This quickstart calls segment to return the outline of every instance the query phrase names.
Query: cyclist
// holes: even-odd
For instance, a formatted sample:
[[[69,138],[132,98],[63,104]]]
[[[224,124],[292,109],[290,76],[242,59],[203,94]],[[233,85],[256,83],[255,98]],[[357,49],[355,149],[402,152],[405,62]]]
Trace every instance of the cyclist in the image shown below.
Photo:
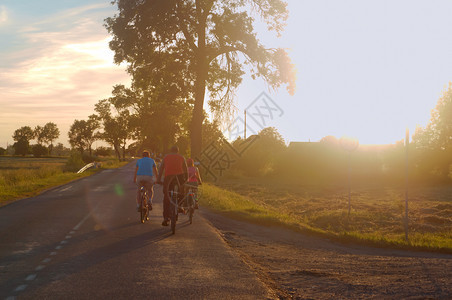
[[[170,151],[163,159],[160,166],[160,171],[158,175],[158,182],[162,183],[161,182],[161,177],[164,172],[163,191],[164,196],[163,203],[163,217],[164,219],[162,223],[163,226],[168,226],[170,218],[170,201],[169,190],[177,183],[182,189],[182,185],[185,181],[186,176],[187,172],[187,167],[186,162],[184,157],[178,153],[179,151],[178,146],[173,146]]]
[[[150,206],[150,210],[152,210],[153,186],[154,182],[153,179],[153,175],[158,176],[158,171],[155,164],[154,160],[150,156],[150,151],[144,150],[142,154],[142,159],[137,160],[134,178],[133,182],[137,184],[138,187],[136,200],[137,206],[137,210],[141,212],[141,208],[140,189],[143,185],[148,191],[149,196],[148,203]]]
[[[188,160],[187,158],[188,174],[188,179],[186,183],[188,185],[192,187],[196,191],[197,191],[197,187],[202,184],[202,180],[201,179],[199,170],[194,164],[194,163],[193,159],[189,158]],[[195,209],[198,209],[198,200],[196,196],[195,199]]]

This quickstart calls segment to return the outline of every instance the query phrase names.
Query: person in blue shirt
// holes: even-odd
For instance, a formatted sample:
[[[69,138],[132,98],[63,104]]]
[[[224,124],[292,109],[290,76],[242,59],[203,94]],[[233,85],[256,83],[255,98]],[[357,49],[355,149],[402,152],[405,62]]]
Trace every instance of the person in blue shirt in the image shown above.
[[[153,187],[154,181],[153,175],[158,176],[158,172],[154,160],[150,156],[150,151],[144,150],[142,154],[143,157],[137,161],[136,166],[134,177],[134,183],[136,183],[138,187],[136,200],[137,206],[137,210],[139,211],[141,210],[140,191],[141,186],[144,186],[148,190],[149,196],[148,202],[152,210]]]

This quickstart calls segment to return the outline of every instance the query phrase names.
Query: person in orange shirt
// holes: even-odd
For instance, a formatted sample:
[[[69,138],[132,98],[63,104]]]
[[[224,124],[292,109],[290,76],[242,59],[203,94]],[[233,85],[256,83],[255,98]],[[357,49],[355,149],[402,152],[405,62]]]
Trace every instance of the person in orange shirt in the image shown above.
[[[184,157],[178,153],[179,151],[178,146],[173,146],[168,154],[163,158],[158,175],[158,182],[161,182],[161,177],[164,173],[163,190],[164,197],[163,202],[163,219],[162,226],[169,226],[170,214],[170,199],[169,190],[171,190],[175,184],[179,185],[180,195],[182,200],[183,194],[183,185],[185,182],[188,174],[187,165]]]
[[[202,181],[200,175],[199,169],[195,166],[194,167],[194,163],[193,159],[190,158],[186,160],[188,168],[188,179],[186,184],[190,186],[196,191],[197,191],[197,187],[202,184]],[[196,196],[195,199],[195,209],[198,209],[198,201]]]

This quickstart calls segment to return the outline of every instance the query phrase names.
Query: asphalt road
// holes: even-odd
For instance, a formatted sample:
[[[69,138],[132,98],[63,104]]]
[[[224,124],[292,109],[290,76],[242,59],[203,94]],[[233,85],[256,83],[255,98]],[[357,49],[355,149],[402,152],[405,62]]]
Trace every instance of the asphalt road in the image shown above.
[[[21,200],[0,208],[0,299],[205,299],[256,299],[271,298],[269,292],[252,271],[223,240],[216,229],[198,213],[194,217],[193,224],[188,224],[188,216],[180,216],[176,234],[172,235],[169,227],[162,227],[162,196],[161,187],[157,186],[150,222],[140,224],[135,204],[136,186],[132,183],[134,164],[116,170],[105,170],[95,175],[46,192],[36,197]]]

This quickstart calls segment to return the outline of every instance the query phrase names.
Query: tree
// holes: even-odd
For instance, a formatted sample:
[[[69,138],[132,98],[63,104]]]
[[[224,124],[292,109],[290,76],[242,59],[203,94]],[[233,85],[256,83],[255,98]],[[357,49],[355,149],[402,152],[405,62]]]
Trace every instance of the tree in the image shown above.
[[[32,152],[34,157],[40,158],[42,156],[46,155],[48,153],[48,149],[44,146],[40,144],[36,144],[32,146]]]
[[[16,142],[13,144],[14,150],[15,155],[20,155],[24,156],[29,153],[29,143],[28,141],[24,139],[20,139],[20,140]]]
[[[72,150],[66,147],[61,143],[58,143],[53,149],[54,154],[58,156],[69,156],[71,151]]]
[[[111,156],[113,149],[105,147],[100,146],[99,148],[98,146],[94,152],[94,154],[97,156]]]
[[[58,138],[60,134],[59,129],[58,129],[56,124],[52,122],[49,122],[44,125],[44,127],[39,126],[39,125],[35,127],[34,132],[34,137],[39,145],[47,144],[48,146],[49,154],[51,154],[53,147],[53,141]]]
[[[181,79],[174,84],[177,90],[184,94],[186,99],[193,99],[190,131],[192,156],[198,155],[202,148],[202,126],[205,115],[203,107],[207,88],[210,98],[209,105],[217,116],[223,117],[230,112],[235,90],[241,82],[244,73],[242,61],[249,66],[252,78],[261,77],[274,89],[285,83],[290,94],[295,92],[295,75],[294,68],[285,50],[280,48],[266,48],[259,41],[253,27],[253,17],[247,12],[251,9],[256,12],[267,25],[269,29],[280,35],[288,15],[286,4],[283,0],[233,0],[229,1],[215,0],[156,0],[152,1],[134,0],[115,0],[119,13],[111,18],[107,18],[105,26],[114,37],[109,46],[115,53],[115,63],[129,62],[128,72],[133,76],[133,82],[138,83],[142,81],[143,76],[160,77],[160,74],[173,74]]]
[[[165,151],[179,139],[183,136],[188,135],[187,124],[190,119],[188,114],[189,108],[189,104],[179,97],[179,91],[174,87],[163,87],[167,83],[172,81],[168,79],[161,82],[160,78],[150,78],[145,84],[144,82],[129,89],[122,85],[118,85],[113,88],[112,97],[99,101],[96,105],[95,109],[103,121],[104,129],[103,138],[107,140],[113,147],[116,142],[118,149],[120,144],[124,154],[127,140],[134,139],[138,141],[137,147],[142,149],[145,148],[155,151]]]
[[[240,157],[234,167],[243,171],[245,174],[254,176],[270,174],[274,172],[277,166],[278,162],[281,158],[282,154],[286,148],[284,140],[275,127],[268,127],[263,129],[258,133],[257,137],[255,136],[248,137],[248,139],[255,139],[251,146],[244,152],[241,158]],[[234,145],[244,142],[249,142],[240,138],[234,141]]]
[[[115,153],[119,160],[121,160],[120,148],[122,150],[123,159],[125,159],[125,154],[127,141],[131,138],[132,134],[130,125],[131,121],[129,110],[121,105],[116,106],[113,104],[118,102],[113,96],[112,98],[99,101],[95,107],[95,111],[98,113],[103,125],[103,132],[99,134],[99,137],[108,143],[113,146]]]
[[[34,138],[34,133],[30,126],[24,126],[16,130],[15,131],[13,136],[12,136],[15,141],[17,142],[21,140],[25,140],[28,142]]]
[[[44,125],[44,142],[48,145],[49,153],[50,154],[52,153],[53,147],[53,141],[57,139],[60,135],[60,132],[56,124],[52,122],[49,122]]]
[[[15,150],[15,154],[21,155],[24,156],[29,153],[29,143],[34,137],[34,133],[30,126],[24,126],[14,131],[14,136],[12,136],[15,141],[16,141],[13,146]]]
[[[44,141],[44,129],[43,127],[38,125],[39,126],[36,126],[33,132],[33,137],[38,141],[36,142],[40,145],[42,145]]]
[[[448,180],[452,160],[451,156],[452,152],[452,81],[444,91],[437,103],[436,107],[431,112],[431,119],[425,128],[417,127],[413,138],[413,142],[416,152],[416,163],[418,171],[424,176],[430,174],[437,178],[444,180]]]
[[[69,138],[69,142],[73,148],[77,148],[83,156],[84,151],[88,149],[90,157],[92,154],[92,143],[99,138],[97,131],[100,127],[100,123],[96,115],[91,115],[88,120],[75,120],[73,124],[72,124],[68,133]]]

